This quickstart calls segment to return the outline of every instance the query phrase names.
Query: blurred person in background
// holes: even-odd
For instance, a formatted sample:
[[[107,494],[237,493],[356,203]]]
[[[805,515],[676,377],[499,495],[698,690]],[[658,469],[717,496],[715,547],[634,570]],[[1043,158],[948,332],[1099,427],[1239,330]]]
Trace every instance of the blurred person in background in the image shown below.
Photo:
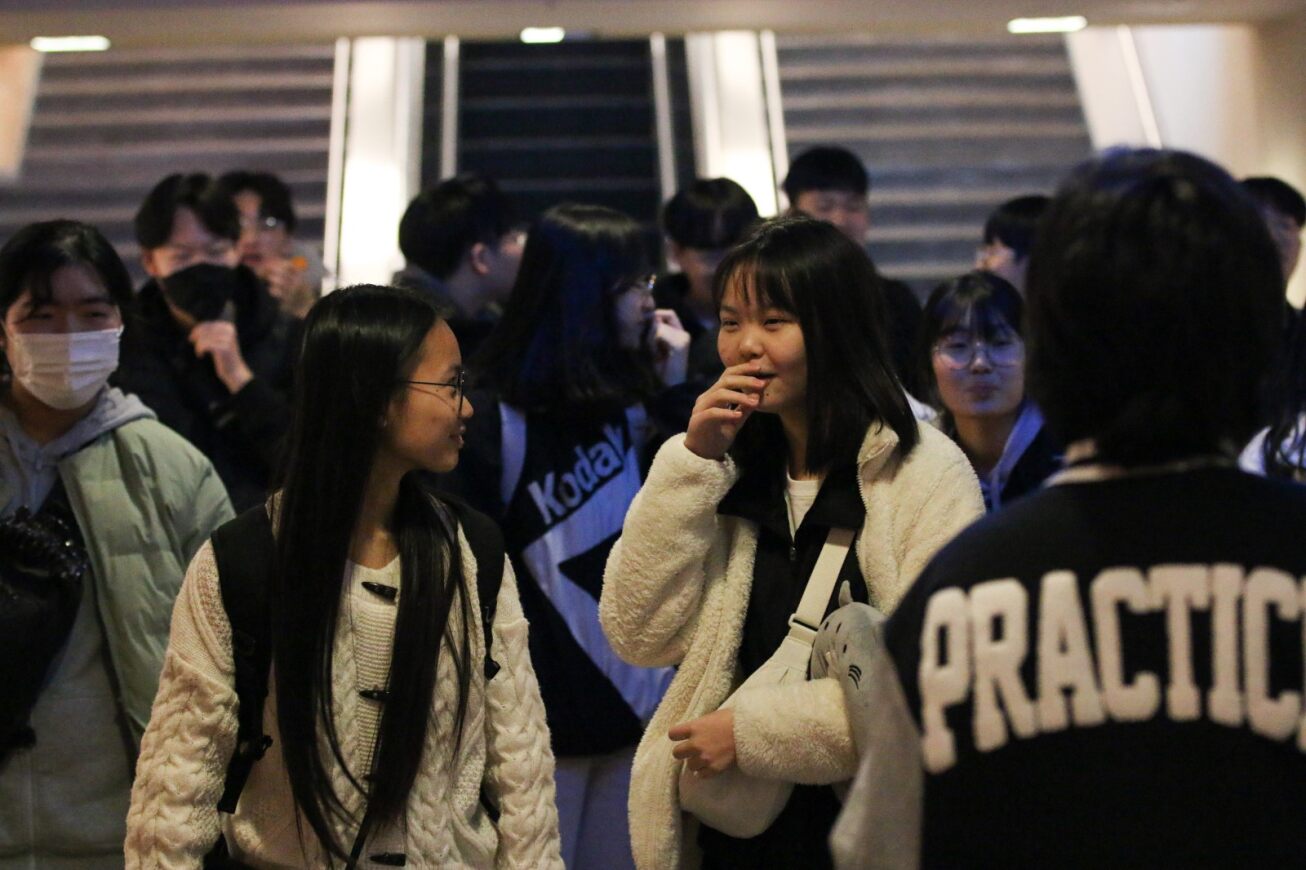
[[[399,245],[408,265],[392,277],[393,284],[427,293],[446,312],[466,358],[470,360],[501,314],[502,306],[514,284],[526,235],[514,224],[511,203],[492,179],[472,171],[444,180],[415,197],[408,206],[399,225]]]
[[[1046,209],[1050,199],[1043,195],[1027,195],[1007,200],[992,212],[986,220],[983,231],[983,245],[976,253],[975,268],[994,274],[1008,282],[1023,295],[1029,254],[1038,220]]]
[[[658,399],[684,380],[690,340],[671,311],[656,311],[648,277],[650,262],[640,226],[626,214],[594,205],[561,205],[546,212],[531,228],[518,277],[502,318],[474,363],[480,389],[470,394],[478,412],[468,423],[464,455],[450,486],[503,525],[508,552],[519,575],[523,608],[531,626],[531,653],[540,682],[557,762],[557,795],[564,858],[568,867],[613,870],[632,866],[627,821],[627,796],[633,750],[672,676],[667,668],[633,668],[616,657],[599,627],[597,612],[605,560],[640,484],[655,442],[668,433]]]
[[[158,684],[172,608],[187,564],[209,534],[232,515],[229,500],[209,460],[163,424],[139,399],[105,385],[116,366],[124,316],[134,303],[130,277],[121,260],[97,229],[70,221],[51,221],[20,229],[0,251],[0,315],[3,319],[3,379],[0,386],[0,552],[0,672],[5,675],[0,707],[0,869],[29,870],[120,868],[134,761]],[[60,562],[72,558],[85,572],[71,576],[58,603],[47,597],[49,619],[29,625],[31,600],[17,584],[25,566],[48,597]],[[32,560],[41,538],[31,527],[59,521],[55,550]],[[17,551],[10,549],[18,526],[29,529]]]
[[[151,279],[138,291],[138,316],[128,324],[122,343],[122,360],[114,383],[141,398],[164,423],[200,449],[214,463],[238,511],[262,501],[279,460],[281,444],[289,423],[288,396],[299,331],[298,321],[284,313],[254,272],[239,264],[240,216],[229,193],[205,174],[170,175],[152,188],[135,216],[135,230],[145,270]]]
[[[320,253],[311,245],[293,238],[298,223],[290,189],[279,177],[269,172],[238,170],[223,174],[217,182],[230,194],[239,212],[241,232],[237,247],[241,263],[253,271],[266,285],[270,294],[277,299],[283,311],[300,320],[320,295],[326,272]]]
[[[1044,426],[1041,413],[1027,397],[1025,387],[1025,346],[1022,333],[1023,302],[1013,285],[992,273],[975,271],[938,285],[925,305],[917,354],[927,398],[941,411],[938,426],[958,443],[976,471],[987,510],[993,511],[1042,485],[1046,478],[1060,468],[1062,451]]]
[[[1285,284],[1290,280],[1299,261],[1302,247],[1301,235],[1306,224],[1306,199],[1300,191],[1281,179],[1269,176],[1243,178],[1241,185],[1257,201],[1278,250]]]
[[[665,203],[662,213],[662,228],[666,238],[668,259],[678,267],[679,272],[659,277],[655,287],[656,306],[674,311],[691,337],[688,379],[701,382],[704,387],[717,379],[723,369],[717,349],[718,318],[712,287],[715,270],[729,248],[744,238],[759,218],[755,203],[744,188],[728,178],[697,179]]]
[[[782,186],[788,200],[790,214],[802,214],[831,223],[865,252],[871,223],[869,202],[870,178],[861,160],[849,150],[838,146],[815,146],[799,154],[791,163]],[[922,307],[913,290],[903,282],[882,276],[872,262],[877,278],[876,284],[886,301],[880,326],[888,339],[895,372],[903,385],[911,394],[918,391],[912,364],[913,342],[919,328]],[[924,408],[913,403],[913,413],[920,419],[928,418]]]

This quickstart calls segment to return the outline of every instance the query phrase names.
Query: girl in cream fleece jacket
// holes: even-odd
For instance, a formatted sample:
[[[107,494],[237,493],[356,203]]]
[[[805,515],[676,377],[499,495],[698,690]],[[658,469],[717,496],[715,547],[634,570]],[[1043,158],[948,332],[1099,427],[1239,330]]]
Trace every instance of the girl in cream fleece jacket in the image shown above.
[[[764,569],[759,542],[775,525],[746,519],[723,503],[745,476],[776,480],[776,494],[787,470],[789,520],[790,562],[810,535],[794,497],[804,478],[822,481],[810,518],[826,493],[846,478],[858,495],[841,503],[863,521],[843,577],[851,571],[866,601],[891,612],[931,555],[984,511],[977,481],[963,453],[941,433],[915,423],[873,329],[879,303],[865,255],[825,223],[787,218],[764,226],[721,263],[717,286],[723,319],[719,348],[727,368],[721,379],[699,399],[686,436],[672,439],[659,451],[609,558],[600,606],[601,621],[614,650],[631,664],[679,668],[637,751],[630,796],[632,847],[639,868],[694,867],[702,837],[680,812],[677,791],[681,765],[707,777],[736,765],[747,775],[821,786],[851,779],[857,762],[841,688],[831,678],[741,692],[731,710],[717,709],[748,674],[741,647],[767,622],[783,624],[793,609],[777,604],[760,617],[749,601],[764,590],[775,603],[776,568]],[[811,847],[802,859],[731,857],[728,850],[755,842],[717,843],[716,862],[741,866],[828,866],[827,828],[801,831]],[[780,578],[799,594],[808,578]]]

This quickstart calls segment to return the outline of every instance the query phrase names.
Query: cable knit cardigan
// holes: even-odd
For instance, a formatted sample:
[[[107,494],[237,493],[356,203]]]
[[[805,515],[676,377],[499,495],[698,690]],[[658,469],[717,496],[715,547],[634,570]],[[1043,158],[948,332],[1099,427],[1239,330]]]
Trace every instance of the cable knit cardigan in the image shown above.
[[[609,555],[600,605],[601,623],[616,653],[634,665],[680,667],[638,748],[632,776],[630,806],[632,846],[637,865],[648,870],[696,865],[695,824],[685,824],[676,798],[680,763],[673,758],[668,728],[716,710],[738,684],[737,659],[752,580],[757,538],[754,524],[717,513],[718,504],[740,476],[732,460],[706,460],[689,451],[680,435],[664,444],[626,518],[623,534]],[[960,530],[983,514],[983,504],[972,466],[951,440],[930,426],[920,426],[920,444],[904,459],[896,449],[899,437],[888,427],[872,427],[858,454],[859,486],[867,516],[854,548],[873,604],[886,613],[893,609],[929,559]],[[842,693],[837,681],[828,678],[742,693],[733,708],[737,763],[746,774],[798,783],[827,784],[852,779],[857,761]]]
[[[222,603],[211,545],[207,543],[193,559],[175,608],[160,687],[142,743],[127,823],[126,864],[128,868],[197,868],[223,831],[233,856],[255,867],[327,867],[316,841],[301,847],[289,784],[278,747],[274,685],[269,692],[264,721],[274,745],[253,770],[234,815],[224,819],[216,810],[238,726],[230,627]],[[493,655],[503,668],[487,683],[480,668],[474,666],[461,747],[455,757],[450,750],[457,688],[454,668],[447,644],[440,657],[431,726],[400,836],[410,867],[562,868],[553,778],[554,764],[540,693],[527,651],[527,624],[521,610],[511,566],[506,563],[494,621]],[[353,633],[344,607],[335,634],[333,710],[345,758],[353,770],[363,769],[365,752],[351,724],[358,709],[352,653]],[[362,818],[362,799],[333,761],[332,784],[355,819]],[[502,813],[492,825],[478,804],[483,782]],[[480,662],[485,647],[480,620],[472,619],[472,660]],[[464,578],[476,577],[474,556],[460,529]],[[355,828],[337,823],[336,838],[348,848]],[[470,613],[479,613],[475,582],[467,583]]]

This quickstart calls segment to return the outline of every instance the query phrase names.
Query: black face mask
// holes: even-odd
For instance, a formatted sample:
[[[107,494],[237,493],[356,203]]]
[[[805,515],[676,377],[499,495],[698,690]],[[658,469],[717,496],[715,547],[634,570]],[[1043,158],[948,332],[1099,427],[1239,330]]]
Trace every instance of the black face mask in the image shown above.
[[[165,296],[172,305],[201,322],[218,319],[232,298],[239,284],[239,278],[235,269],[207,263],[201,263],[184,268],[159,281]]]

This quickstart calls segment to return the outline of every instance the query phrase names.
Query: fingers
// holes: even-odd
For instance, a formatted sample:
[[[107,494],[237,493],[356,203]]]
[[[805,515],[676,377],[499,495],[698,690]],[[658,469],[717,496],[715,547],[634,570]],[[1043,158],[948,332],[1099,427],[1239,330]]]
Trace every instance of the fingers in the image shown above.
[[[681,723],[670,728],[668,732],[668,736],[671,740],[678,741],[686,740],[692,736],[692,727],[691,723]]]

